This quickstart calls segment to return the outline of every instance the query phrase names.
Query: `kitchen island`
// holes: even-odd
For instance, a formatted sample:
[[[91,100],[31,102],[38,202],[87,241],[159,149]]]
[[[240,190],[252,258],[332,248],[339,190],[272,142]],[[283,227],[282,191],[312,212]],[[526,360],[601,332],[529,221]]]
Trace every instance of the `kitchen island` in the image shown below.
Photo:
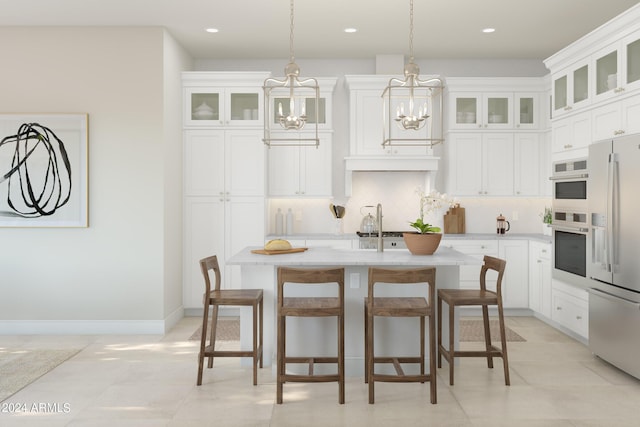
[[[289,254],[267,255],[255,254],[250,251],[258,247],[247,247],[227,260],[227,265],[239,265],[241,269],[241,288],[260,288],[264,290],[264,365],[275,367],[276,321],[275,317],[277,280],[276,275],[278,266],[313,268],[345,267],[345,375],[362,376],[364,369],[364,323],[363,302],[367,292],[369,267],[407,268],[414,267],[436,267],[436,288],[459,288],[459,266],[464,265],[481,265],[479,259],[446,247],[441,246],[432,256],[413,256],[406,250],[389,250],[385,251],[338,249],[323,247],[311,247],[307,251]],[[324,355],[336,354],[336,318],[295,318],[287,320],[287,355]],[[376,319],[376,354],[418,354],[418,322],[415,318]],[[252,340],[251,320],[251,309],[242,308],[241,313],[241,345],[245,348],[250,348]],[[383,285],[376,288],[377,295],[388,296],[399,296],[415,294],[415,286],[403,285]],[[302,296],[309,291],[309,287],[288,285],[287,295]],[[443,341],[448,340],[448,316],[443,312]],[[327,295],[335,295],[335,287],[326,286]],[[243,363],[250,367],[250,362],[247,358]]]

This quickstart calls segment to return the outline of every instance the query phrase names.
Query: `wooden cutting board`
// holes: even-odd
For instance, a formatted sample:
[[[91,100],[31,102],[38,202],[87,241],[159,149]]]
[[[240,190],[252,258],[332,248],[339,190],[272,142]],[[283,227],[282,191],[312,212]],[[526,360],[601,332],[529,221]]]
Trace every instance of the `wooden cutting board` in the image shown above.
[[[259,249],[251,250],[252,253],[258,254],[269,255],[286,254],[302,252],[306,251],[309,248],[290,248],[292,249],[280,250],[271,250]]]
[[[444,216],[444,234],[465,234],[465,208],[458,207],[454,207],[449,209],[447,213]]]

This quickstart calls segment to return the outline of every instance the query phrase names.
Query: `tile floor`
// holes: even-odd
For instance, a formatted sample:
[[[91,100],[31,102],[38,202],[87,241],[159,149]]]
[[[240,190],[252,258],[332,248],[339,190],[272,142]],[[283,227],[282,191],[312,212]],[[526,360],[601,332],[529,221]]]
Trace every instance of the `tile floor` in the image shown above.
[[[510,342],[508,347],[511,367],[511,387],[504,386],[500,359],[493,370],[488,370],[483,359],[462,359],[456,370],[456,384],[449,387],[446,361],[438,372],[438,405],[429,404],[428,385],[376,383],[376,404],[367,404],[367,387],[360,378],[349,378],[346,387],[346,405],[337,404],[337,384],[285,384],[284,405],[275,405],[275,386],[270,369],[261,369],[258,386],[251,386],[251,369],[241,367],[237,359],[218,359],[213,370],[205,370],[202,387],[195,386],[198,342],[187,339],[199,325],[199,318],[185,318],[166,336],[0,336],[0,346],[42,348],[83,347],[80,353],[0,404],[0,426],[214,426],[218,427],[317,426],[395,426],[640,426],[640,382],[591,355],[586,347],[534,318],[514,317],[506,319],[508,326],[525,338],[527,342]],[[35,404],[49,404],[49,410],[20,413],[8,411],[7,405],[24,404],[30,408]],[[464,349],[479,343],[464,343]]]

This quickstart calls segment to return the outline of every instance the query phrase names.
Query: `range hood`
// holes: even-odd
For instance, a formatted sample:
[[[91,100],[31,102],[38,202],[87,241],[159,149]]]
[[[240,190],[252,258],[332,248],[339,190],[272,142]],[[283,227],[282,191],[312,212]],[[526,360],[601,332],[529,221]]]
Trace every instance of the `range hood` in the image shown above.
[[[363,156],[345,157],[345,170],[348,171],[438,171],[438,165],[439,157],[429,156]]]
[[[352,178],[353,172],[426,172],[426,180],[428,184],[434,178],[438,168],[439,157],[423,155],[405,156],[397,155],[399,156],[361,156],[345,157],[345,196],[351,196]],[[428,185],[424,188],[430,188]]]

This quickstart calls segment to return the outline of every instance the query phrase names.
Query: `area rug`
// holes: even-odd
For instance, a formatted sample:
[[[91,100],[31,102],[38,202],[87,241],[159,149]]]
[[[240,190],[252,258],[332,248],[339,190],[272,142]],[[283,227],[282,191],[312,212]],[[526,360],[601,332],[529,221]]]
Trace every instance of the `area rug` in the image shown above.
[[[484,329],[482,320],[476,320],[460,319],[460,341],[469,342],[484,342]],[[238,341],[240,338],[239,318],[229,318],[227,319],[219,319],[218,322],[217,340],[224,341]],[[489,320],[492,340],[494,342],[499,340],[499,324],[498,320]],[[506,331],[506,337],[507,341],[514,341],[525,342],[525,339],[508,327],[505,327]],[[200,326],[192,335],[188,340],[200,340],[202,328]]]
[[[473,320],[461,319],[460,322],[459,341],[470,342],[484,342],[484,328],[482,320]],[[499,342],[500,338],[499,320],[489,320],[489,323],[492,343]],[[505,327],[506,337],[506,341],[518,341],[522,342],[526,341],[525,339],[508,327]]]
[[[232,318],[219,318],[217,324],[216,341],[240,341],[240,322],[238,317],[234,317]],[[188,340],[201,340],[201,335],[202,327],[199,327],[191,336]],[[209,324],[208,331],[211,331],[211,324]]]
[[[16,348],[12,349],[0,347],[0,402],[6,399],[78,353],[81,349],[30,349]]]

